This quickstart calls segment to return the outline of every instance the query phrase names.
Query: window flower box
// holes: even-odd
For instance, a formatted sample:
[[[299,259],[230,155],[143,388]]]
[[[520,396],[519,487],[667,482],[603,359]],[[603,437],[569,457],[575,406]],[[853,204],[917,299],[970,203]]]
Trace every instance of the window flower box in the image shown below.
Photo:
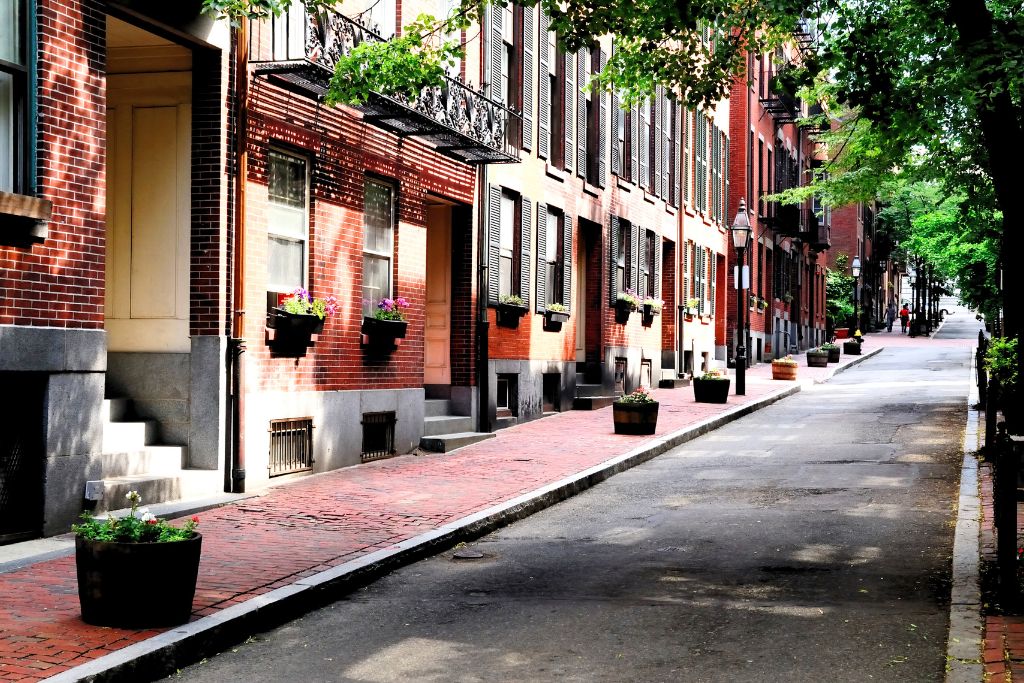
[[[496,321],[499,326],[514,329],[518,328],[521,319],[528,312],[528,308],[520,297],[512,295],[507,295],[501,297],[496,307]]]
[[[547,331],[557,332],[561,330],[563,324],[569,320],[569,312],[565,310],[564,306],[560,304],[552,304],[544,311],[544,329]]]
[[[403,339],[406,337],[408,322],[404,320],[383,320],[368,316],[364,316],[361,327],[362,334],[366,335],[372,340],[383,340],[392,342],[397,339]]]

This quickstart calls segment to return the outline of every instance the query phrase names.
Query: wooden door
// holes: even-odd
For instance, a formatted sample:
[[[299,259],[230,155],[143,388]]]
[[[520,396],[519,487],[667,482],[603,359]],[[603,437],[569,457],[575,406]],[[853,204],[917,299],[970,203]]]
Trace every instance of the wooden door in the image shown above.
[[[447,205],[434,205],[427,208],[427,254],[424,356],[424,384],[451,385],[450,345],[451,295],[451,233],[452,207]]]
[[[111,75],[108,80],[108,137],[106,326],[110,351],[163,351],[186,352],[190,349],[189,332],[190,188],[191,84],[190,73]]]
[[[580,252],[584,243],[581,232],[581,237],[578,242],[578,248],[573,251],[577,256],[575,265],[576,275],[576,282],[574,291],[575,297],[573,307],[576,318],[576,338],[575,361],[580,362],[586,362],[586,324],[587,312],[586,289],[586,259],[584,254]]]

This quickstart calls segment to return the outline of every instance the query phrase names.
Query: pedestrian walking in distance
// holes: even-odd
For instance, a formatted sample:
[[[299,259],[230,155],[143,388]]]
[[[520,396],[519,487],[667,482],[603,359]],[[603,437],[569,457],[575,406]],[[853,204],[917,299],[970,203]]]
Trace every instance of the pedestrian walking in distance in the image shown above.
[[[899,313],[899,315],[901,322],[901,334],[905,334],[907,331],[910,316],[910,312],[908,307],[906,303],[904,303],[902,308]]]
[[[893,324],[897,314],[895,304],[894,302],[890,302],[886,310],[885,315],[885,320],[887,327],[887,332],[892,333]]]

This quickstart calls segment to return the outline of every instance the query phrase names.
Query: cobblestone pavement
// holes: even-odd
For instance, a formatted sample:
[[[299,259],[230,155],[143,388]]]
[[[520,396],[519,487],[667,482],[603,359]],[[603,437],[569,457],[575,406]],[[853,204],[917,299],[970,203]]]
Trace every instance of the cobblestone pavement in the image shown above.
[[[769,363],[749,369],[746,397],[729,396],[728,405],[695,404],[690,387],[654,392],[661,405],[656,437],[619,436],[612,433],[611,408],[589,412],[566,412],[500,431],[497,437],[448,454],[408,455],[313,476],[267,490],[264,495],[199,514],[204,546],[192,619],[206,616],[322,571],[395,544],[546,485],[630,451],[653,439],[786,389],[792,383],[772,380]],[[37,681],[157,635],[161,630],[127,630],[87,626],[79,617],[74,557],[61,557],[0,574],[0,681]],[[959,346],[971,344],[964,340],[910,339],[895,332],[867,336],[864,351],[885,346],[928,345]],[[806,356],[799,354],[799,382],[824,381],[837,371],[834,364],[825,369],[806,367]],[[840,367],[856,361],[858,357],[843,356]]]

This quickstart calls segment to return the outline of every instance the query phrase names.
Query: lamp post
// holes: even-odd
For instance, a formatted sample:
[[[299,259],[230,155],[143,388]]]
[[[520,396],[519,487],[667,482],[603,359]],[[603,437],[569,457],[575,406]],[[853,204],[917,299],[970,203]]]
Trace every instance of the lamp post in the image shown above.
[[[854,338],[856,330],[859,329],[859,301],[858,282],[861,272],[861,262],[859,256],[855,256],[851,264],[851,273],[854,279],[853,295],[854,311],[853,324],[849,331],[850,338]]]
[[[738,210],[730,229],[734,247],[736,249],[738,266],[735,275],[735,281],[737,301],[737,340],[735,360],[736,368],[736,395],[745,395],[745,372],[747,361],[746,356],[744,314],[746,307],[744,299],[744,253],[750,240],[751,228],[744,200],[740,198]]]

